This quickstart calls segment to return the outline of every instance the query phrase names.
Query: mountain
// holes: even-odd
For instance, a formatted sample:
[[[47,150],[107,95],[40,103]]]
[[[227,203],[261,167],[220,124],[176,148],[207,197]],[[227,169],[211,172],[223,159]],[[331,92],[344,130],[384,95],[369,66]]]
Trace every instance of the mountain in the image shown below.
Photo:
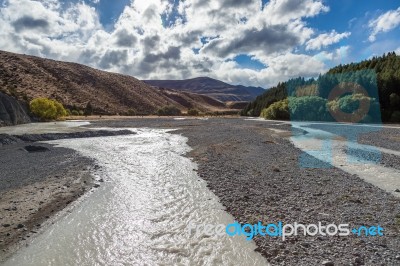
[[[206,95],[220,101],[226,102],[231,101],[246,102],[254,100],[257,96],[266,91],[260,87],[248,87],[240,85],[231,85],[221,81],[206,77],[201,77],[197,78],[184,80],[145,80],[144,82],[154,87],[172,89]]]
[[[94,112],[98,114],[130,114],[134,113],[143,115],[154,114],[162,107],[170,105],[186,111],[190,108],[195,108],[203,112],[223,111],[228,109],[224,103],[203,95],[170,90],[156,90],[149,85],[133,77],[99,70],[79,64],[58,61],[0,51],[0,91],[21,101],[27,103],[34,98],[43,97],[55,99],[71,110],[84,110],[90,104]]]
[[[395,52],[391,52],[380,57],[376,57],[357,63],[336,66],[328,71],[325,75],[321,75],[316,79],[310,79],[298,78],[289,80],[267,90],[244,108],[241,113],[243,116],[260,116],[261,112],[276,102],[283,101],[289,96],[301,98],[303,96],[315,96],[327,100],[331,90],[343,82],[357,84],[366,89],[370,97],[378,101],[379,99],[378,113],[380,113],[382,122],[400,122],[400,57]]]

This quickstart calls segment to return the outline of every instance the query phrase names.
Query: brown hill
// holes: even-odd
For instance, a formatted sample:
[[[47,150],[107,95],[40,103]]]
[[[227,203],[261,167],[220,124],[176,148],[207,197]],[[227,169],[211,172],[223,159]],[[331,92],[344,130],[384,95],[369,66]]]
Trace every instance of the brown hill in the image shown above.
[[[58,61],[0,51],[0,91],[26,102],[34,98],[43,97],[55,99],[61,102],[69,109],[84,110],[89,102],[96,114],[127,114],[135,112],[137,114],[153,114],[162,106],[173,105],[184,111],[190,108],[196,108],[203,112],[210,111],[227,110],[226,106],[222,103],[206,96],[169,90],[162,90],[156,89],[135,78],[129,76],[97,70],[90,67],[78,64]]]
[[[201,77],[197,78],[183,80],[145,80],[144,82],[150,85],[161,88],[173,89],[183,91],[205,95],[213,98],[223,102],[233,101],[236,102],[247,102],[252,101],[259,95],[260,95],[266,91],[260,87],[248,87],[240,85],[233,85],[214,79],[206,77]]]

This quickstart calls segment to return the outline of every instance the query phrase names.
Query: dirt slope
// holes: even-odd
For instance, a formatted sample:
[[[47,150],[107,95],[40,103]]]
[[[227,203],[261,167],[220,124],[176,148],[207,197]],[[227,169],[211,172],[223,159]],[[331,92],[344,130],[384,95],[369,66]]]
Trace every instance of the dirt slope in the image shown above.
[[[225,105],[208,97],[176,92],[168,93],[152,87],[133,77],[94,69],[90,67],[78,64],[58,61],[0,51],[0,91],[26,102],[34,98],[41,97],[53,98],[61,102],[67,107],[71,109],[84,110],[89,102],[96,114],[126,114],[134,112],[138,114],[153,114],[161,107],[168,105],[173,105],[185,112],[188,107],[203,110],[226,109]]]

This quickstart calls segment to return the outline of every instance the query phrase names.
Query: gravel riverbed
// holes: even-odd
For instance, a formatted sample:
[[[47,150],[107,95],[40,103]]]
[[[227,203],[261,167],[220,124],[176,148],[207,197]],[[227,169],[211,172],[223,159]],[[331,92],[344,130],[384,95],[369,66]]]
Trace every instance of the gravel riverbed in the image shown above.
[[[347,223],[352,227],[365,226],[382,226],[385,234],[383,237],[360,237],[352,235],[347,237],[319,237],[303,236],[291,237],[285,241],[280,238],[256,237],[257,250],[273,265],[400,265],[400,199],[364,181],[360,178],[336,168],[322,169],[305,169],[300,167],[298,159],[302,152],[289,141],[286,134],[278,134],[270,128],[290,129],[290,126],[260,121],[247,121],[243,119],[176,120],[170,119],[162,119],[144,120],[139,119],[131,121],[98,122],[94,125],[117,127],[146,127],[179,128],[175,133],[188,137],[188,143],[193,149],[188,156],[193,158],[199,164],[198,175],[207,181],[209,187],[218,197],[227,210],[241,223],[276,223],[280,221],[290,223],[316,224]]]
[[[250,121],[240,118],[221,118],[176,120],[172,118],[137,118],[132,119],[105,121],[92,121],[91,127],[132,128],[142,127],[176,129],[172,134],[181,134],[188,138],[188,143],[193,149],[187,156],[193,158],[198,165],[198,175],[207,182],[209,188],[217,195],[227,211],[241,223],[256,223],[260,220],[264,223],[291,223],[316,224],[347,223],[352,227],[365,226],[380,226],[384,228],[384,237],[360,237],[352,235],[347,237],[305,236],[290,237],[283,242],[281,238],[255,237],[258,251],[273,265],[400,265],[400,199],[364,181],[360,178],[336,168],[318,169],[306,169],[299,166],[299,156],[303,153],[289,141],[291,127],[274,122]],[[50,162],[40,152],[32,154],[33,158],[31,162],[21,161],[26,170],[25,174],[12,174],[18,166],[10,157],[7,163],[3,164],[2,169],[11,169],[8,175],[18,180],[16,185],[10,185],[11,180],[3,185],[3,191],[10,191],[41,183],[52,166]],[[62,161],[68,158],[71,163],[59,168],[60,179],[54,184],[65,182],[64,177],[68,176],[67,171],[78,171],[88,174],[93,164],[69,150],[57,148],[54,153],[64,157],[55,157]],[[4,155],[17,154],[25,143],[20,143],[17,139],[13,145],[4,145],[0,150]],[[393,132],[382,131],[380,138],[397,141]],[[374,134],[373,138],[366,136],[368,144],[383,146]],[[27,174],[35,168],[41,169],[37,176]],[[4,218],[9,212],[2,209],[0,216]],[[12,230],[24,231],[15,224]],[[23,182],[25,176],[29,176],[30,181]],[[280,132],[275,129],[285,130],[290,132]],[[302,134],[301,130],[297,130],[295,134]],[[83,164],[74,164],[77,160]],[[6,151],[12,146],[13,151]]]

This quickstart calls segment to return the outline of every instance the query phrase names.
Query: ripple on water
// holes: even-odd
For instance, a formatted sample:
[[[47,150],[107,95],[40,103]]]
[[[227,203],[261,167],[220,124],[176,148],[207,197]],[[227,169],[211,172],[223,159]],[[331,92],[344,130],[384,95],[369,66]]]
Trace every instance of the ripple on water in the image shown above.
[[[75,207],[72,212],[61,219],[32,241],[29,246],[18,251],[5,265],[130,265],[134,264],[163,265],[183,264],[187,265],[267,265],[266,261],[258,253],[254,252],[255,244],[240,237],[235,238],[189,234],[188,224],[227,224],[233,222],[233,218],[224,211],[216,196],[208,190],[204,181],[200,181],[195,171],[196,165],[189,159],[182,155],[190,150],[184,137],[161,130],[137,130],[138,135],[53,141],[60,146],[75,149],[84,155],[95,159],[102,167],[96,175],[107,181],[93,193]]]

